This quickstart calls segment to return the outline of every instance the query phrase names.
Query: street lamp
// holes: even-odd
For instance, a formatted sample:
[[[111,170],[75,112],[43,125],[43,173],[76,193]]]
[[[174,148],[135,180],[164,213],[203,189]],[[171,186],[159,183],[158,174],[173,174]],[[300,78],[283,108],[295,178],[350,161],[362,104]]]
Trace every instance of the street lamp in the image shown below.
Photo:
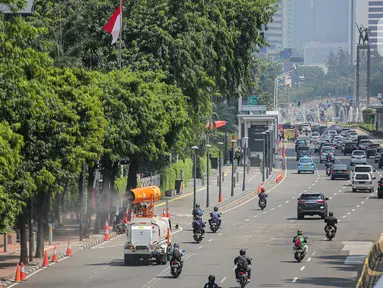
[[[232,141],[231,139],[232,147],[232,167],[231,184],[231,196],[234,196],[234,184],[235,186],[234,179],[234,143],[238,142],[237,141],[233,139]]]
[[[262,182],[266,181],[265,180],[265,144],[266,136],[266,132],[262,132],[263,137],[262,142],[262,151],[263,155],[262,160]]]
[[[242,141],[244,148],[244,163],[243,180],[243,184],[242,191],[245,191],[245,182],[246,166],[247,166],[246,163],[246,152],[247,142],[249,138],[247,137],[243,137],[243,141]]]
[[[209,148],[213,147],[209,144],[207,144],[206,147],[207,153],[206,151],[207,155],[207,190],[206,203],[206,207],[209,207]]]
[[[222,165],[222,161],[221,157],[222,158],[221,154],[222,146],[225,144],[222,142],[218,142],[219,148],[220,146],[219,153],[219,201],[221,204],[222,200],[222,192],[221,188],[222,178],[222,173],[221,169]]]
[[[266,133],[265,140],[265,154],[267,154],[267,157],[265,157],[266,169],[266,179],[268,179],[269,175],[269,165],[270,167],[269,158],[269,149],[270,143],[269,145],[270,139],[270,132],[271,131],[267,130],[264,132]]]
[[[197,146],[193,146],[192,148],[194,151],[194,186],[193,203],[193,210],[195,209],[196,205],[196,177],[197,167],[196,169],[197,165],[197,160],[196,162],[197,157],[196,150],[197,152],[198,148]]]

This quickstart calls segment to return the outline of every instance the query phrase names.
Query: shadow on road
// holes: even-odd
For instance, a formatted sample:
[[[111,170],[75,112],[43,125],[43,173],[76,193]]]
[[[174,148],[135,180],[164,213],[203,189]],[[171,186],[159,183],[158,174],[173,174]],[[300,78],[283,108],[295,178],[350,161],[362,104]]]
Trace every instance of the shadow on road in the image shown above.
[[[164,279],[170,279],[175,278],[171,275],[166,275],[164,276],[158,276],[155,278]]]
[[[114,267],[121,266],[125,266],[124,263],[125,262],[121,259],[115,259],[109,262],[96,263],[86,264],[88,266],[110,266]]]

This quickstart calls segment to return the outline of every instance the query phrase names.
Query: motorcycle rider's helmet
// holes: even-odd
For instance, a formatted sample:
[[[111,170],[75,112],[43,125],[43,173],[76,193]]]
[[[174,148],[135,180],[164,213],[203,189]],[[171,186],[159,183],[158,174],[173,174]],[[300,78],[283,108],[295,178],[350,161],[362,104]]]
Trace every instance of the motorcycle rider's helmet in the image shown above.
[[[217,212],[218,211],[218,207],[214,207],[214,211]]]
[[[198,203],[196,203],[195,208],[200,208],[200,204]]]
[[[298,236],[302,236],[303,235],[303,231],[302,230],[298,230],[297,233]]]
[[[329,213],[329,216],[333,216],[334,214],[331,210]]]
[[[240,255],[243,256],[247,255],[246,254],[246,251],[243,249],[240,250]]]
[[[208,280],[210,283],[214,283],[215,281],[215,276],[213,275],[209,275]]]

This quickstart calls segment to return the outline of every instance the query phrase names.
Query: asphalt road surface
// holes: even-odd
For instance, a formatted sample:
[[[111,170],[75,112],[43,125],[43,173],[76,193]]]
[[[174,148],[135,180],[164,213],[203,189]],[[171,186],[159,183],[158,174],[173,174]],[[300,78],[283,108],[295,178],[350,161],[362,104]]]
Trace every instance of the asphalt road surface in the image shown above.
[[[168,265],[129,267],[123,265],[123,250],[124,236],[120,236],[111,241],[81,252],[76,255],[42,271],[21,285],[26,288],[103,287],[107,288],[128,287],[142,288],[201,287],[206,283],[209,274],[214,274],[221,287],[239,287],[234,278],[234,259],[242,248],[247,249],[247,255],[253,258],[252,272],[252,280],[247,287],[355,287],[356,277],[371,244],[379,239],[381,233],[380,222],[383,201],[376,198],[376,193],[352,192],[347,180],[331,180],[325,175],[324,164],[320,164],[317,154],[312,154],[318,170],[313,174],[297,174],[297,165],[294,151],[289,143],[287,154],[288,158],[288,170],[286,179],[269,193],[267,208],[263,212],[258,208],[257,199],[249,201],[236,209],[230,210],[223,215],[223,227],[215,234],[208,232],[201,243],[197,244],[193,241],[191,227],[186,224],[180,232],[174,235],[175,240],[186,250],[183,271],[179,279],[173,279],[170,275]],[[297,220],[297,197],[303,192],[320,192],[329,198],[329,207],[340,221],[336,237],[331,241],[325,240],[324,221],[318,217],[306,216],[304,220]],[[292,252],[292,240],[298,229],[302,229],[308,238],[309,253],[301,263],[295,262]],[[349,156],[343,156],[338,150],[337,155],[338,161],[349,164]],[[377,180],[381,172],[377,171]]]

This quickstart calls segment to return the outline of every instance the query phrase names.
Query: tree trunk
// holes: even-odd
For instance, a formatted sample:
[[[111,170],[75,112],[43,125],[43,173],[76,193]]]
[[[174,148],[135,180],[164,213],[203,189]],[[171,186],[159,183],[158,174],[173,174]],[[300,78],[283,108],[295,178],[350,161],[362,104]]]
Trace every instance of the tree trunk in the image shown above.
[[[41,192],[39,196],[37,219],[38,223],[38,227],[36,244],[36,252],[35,257],[38,258],[42,258],[44,254],[44,232],[47,222],[46,224],[47,217],[49,213],[49,194],[48,190],[47,192]]]
[[[137,175],[139,168],[139,159],[137,158],[132,158],[129,165],[128,176],[127,189],[125,190],[130,190],[136,188],[137,186]]]
[[[29,263],[28,258],[27,238],[26,235],[26,224],[27,214],[28,209],[24,208],[22,213],[19,217],[20,238],[20,262],[24,263],[26,265]]]

